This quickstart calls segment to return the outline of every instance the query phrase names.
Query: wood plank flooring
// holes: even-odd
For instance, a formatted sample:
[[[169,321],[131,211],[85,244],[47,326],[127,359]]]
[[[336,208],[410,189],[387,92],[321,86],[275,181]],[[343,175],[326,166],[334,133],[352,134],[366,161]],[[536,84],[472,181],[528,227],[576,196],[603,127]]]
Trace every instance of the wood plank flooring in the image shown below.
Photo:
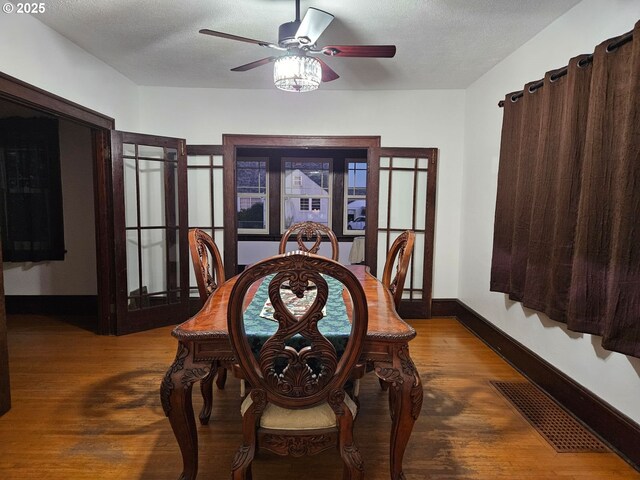
[[[59,319],[35,316],[9,316],[8,321],[12,409],[0,419],[0,479],[101,480],[121,479],[176,480],[181,470],[181,459],[177,444],[159,403],[159,384],[175,354],[176,344],[168,327],[122,337],[102,337],[71,324],[73,318]],[[406,480],[436,479],[539,480],[640,479],[640,474],[613,453],[557,453],[488,382],[492,380],[517,381],[523,378],[453,318],[413,322],[419,336],[410,344],[411,354],[421,374],[425,390],[425,402],[404,459]],[[199,479],[228,479],[231,460],[240,441],[239,388],[237,379],[230,378],[224,391],[215,391],[211,425],[198,427],[200,460]],[[388,479],[388,433],[390,423],[386,393],[381,392],[376,378],[372,375],[363,378],[355,437],[362,452],[367,480]],[[253,467],[254,480],[299,479],[341,479],[342,468],[337,452],[330,451],[314,457],[294,459],[261,453]],[[199,411],[201,399],[198,387],[194,388],[194,408]]]

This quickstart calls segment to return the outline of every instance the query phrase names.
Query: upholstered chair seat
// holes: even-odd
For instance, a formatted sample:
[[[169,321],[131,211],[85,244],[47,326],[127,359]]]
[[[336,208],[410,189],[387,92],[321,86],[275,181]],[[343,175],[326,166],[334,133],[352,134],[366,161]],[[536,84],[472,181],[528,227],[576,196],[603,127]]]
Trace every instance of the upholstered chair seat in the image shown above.
[[[264,428],[278,430],[316,430],[336,427],[337,426],[335,413],[327,401],[316,406],[305,409],[289,409],[280,407],[274,404],[268,403],[260,419],[259,427]],[[357,407],[355,402],[350,398],[348,394],[345,394],[344,401],[355,420],[357,413]],[[253,403],[251,396],[247,396],[241,406],[241,413],[243,416]]]

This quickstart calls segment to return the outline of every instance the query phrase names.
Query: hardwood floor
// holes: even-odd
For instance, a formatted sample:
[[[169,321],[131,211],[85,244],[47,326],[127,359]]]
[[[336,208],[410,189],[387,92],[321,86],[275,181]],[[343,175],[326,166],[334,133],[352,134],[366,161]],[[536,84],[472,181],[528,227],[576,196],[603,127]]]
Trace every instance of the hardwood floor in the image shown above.
[[[12,409],[0,419],[0,478],[4,480],[25,479],[116,479],[175,480],[181,471],[181,457],[168,421],[161,410],[158,385],[175,354],[176,344],[168,327],[122,337],[103,337],[68,323],[69,319],[28,316],[8,316]],[[411,353],[425,384],[425,402],[404,459],[406,480],[433,479],[581,479],[640,479],[640,474],[613,453],[558,453],[489,385],[490,380],[513,381],[523,378],[453,318],[413,322],[419,335],[411,344]],[[224,391],[215,390],[212,418],[209,426],[199,426],[200,479],[228,478],[232,457],[240,442],[239,383],[230,377]],[[367,480],[388,479],[388,433],[390,423],[386,393],[382,392],[374,375],[363,378],[360,397],[362,408],[357,419],[355,437],[363,455]],[[317,456],[298,459],[276,457],[262,452],[253,464],[254,480],[296,479],[341,479],[342,468],[338,453],[332,450]],[[194,389],[194,408],[198,411],[202,403],[198,390]]]

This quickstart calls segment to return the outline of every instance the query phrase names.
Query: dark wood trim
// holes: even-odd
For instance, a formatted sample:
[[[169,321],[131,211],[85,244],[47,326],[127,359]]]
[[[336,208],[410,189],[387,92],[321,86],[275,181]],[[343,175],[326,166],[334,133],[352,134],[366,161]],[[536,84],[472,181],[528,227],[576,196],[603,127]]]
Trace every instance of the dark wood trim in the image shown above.
[[[284,148],[288,147],[299,148],[367,148],[371,146],[379,145],[380,136],[301,136],[279,135],[249,135],[223,134],[223,145],[232,145],[235,147],[265,147]]]
[[[271,201],[276,198],[281,198],[281,191],[282,187],[281,183],[282,163],[280,156],[270,156],[267,161],[267,169],[268,187],[269,191],[268,196],[269,200],[268,205],[268,217],[269,235],[279,242],[282,236],[281,231],[281,206],[280,202]]]
[[[8,352],[7,331],[5,307],[5,302],[2,257],[2,250],[0,247],[0,416],[10,410],[11,406],[10,384]]]
[[[115,285],[115,274],[113,261],[115,254],[113,226],[113,215],[110,136],[106,130],[92,129],[92,135],[93,149],[95,162],[94,167],[94,201],[96,232],[96,246],[98,309],[99,313],[97,329],[97,333],[105,335],[115,333]]]
[[[365,264],[369,266],[371,274],[377,276],[378,230],[379,198],[380,176],[380,144],[368,148],[367,171],[366,219],[365,226]]]
[[[8,314],[26,314],[49,315],[79,315],[92,316],[98,318],[98,295],[9,295],[5,297],[6,299],[6,310]]]
[[[340,156],[334,156],[331,167],[333,172],[332,184],[332,204],[331,223],[330,227],[333,232],[336,232],[336,241],[338,236],[342,236],[344,228],[344,208],[345,196],[346,196],[344,179],[346,167],[346,160],[344,154]]]
[[[0,72],[0,98],[4,98],[20,104],[41,110],[95,127],[106,129],[115,129],[115,120],[112,118],[66,99],[41,89],[2,72]]]
[[[432,294],[433,290],[432,286],[433,278],[434,250],[434,240],[435,228],[437,188],[438,149],[432,148],[428,157],[427,186],[427,208],[425,222],[425,230],[423,274],[423,278],[428,280],[428,288],[423,288],[423,303],[426,310],[425,317],[432,317]]]
[[[222,145],[186,145],[187,152],[187,156],[197,156],[199,155],[204,156],[208,156],[223,155],[223,149]],[[205,168],[212,168],[209,166],[205,166]]]
[[[235,208],[235,166],[237,149],[254,147],[267,148],[341,149],[345,148],[366,149],[368,153],[367,161],[371,163],[373,149],[380,146],[380,136],[294,136],[272,135],[245,135],[223,134],[224,156],[224,205],[225,219],[224,254],[225,274],[230,277],[237,273],[237,222]],[[367,244],[366,251],[370,252],[369,242],[377,242],[377,230],[371,230],[367,224]],[[369,205],[369,196],[374,199],[377,207],[377,193],[370,190],[372,184],[368,183],[367,188],[367,213],[371,212]],[[375,274],[375,263],[371,269]],[[377,256],[370,257],[375,261]]]
[[[580,385],[527,348],[500,330],[479,314],[457,299],[433,299],[432,314],[436,316],[454,316],[466,327],[527,378],[545,391],[553,398],[604,440],[614,450],[635,468],[640,470],[640,426],[629,418]]]
[[[235,176],[236,152],[236,148],[233,143],[229,143],[223,135],[223,147],[224,151],[223,164],[223,208],[225,223],[224,238],[223,259],[226,278],[231,278],[236,274],[238,266],[237,219],[235,200],[236,196],[236,180]]]
[[[425,315],[425,310],[424,301],[420,299],[402,299],[398,308],[398,314],[404,319],[413,319],[430,318]]]

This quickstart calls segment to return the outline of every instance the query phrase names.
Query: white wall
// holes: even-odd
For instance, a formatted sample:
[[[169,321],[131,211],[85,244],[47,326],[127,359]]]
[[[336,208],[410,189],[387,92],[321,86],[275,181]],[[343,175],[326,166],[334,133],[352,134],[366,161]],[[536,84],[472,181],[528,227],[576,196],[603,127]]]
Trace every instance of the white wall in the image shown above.
[[[116,119],[116,128],[123,130],[137,130],[137,86],[117,71],[80,48],[30,15],[0,14],[0,71],[79,104]]]
[[[185,138],[189,144],[221,144],[223,134],[322,135],[380,135],[383,147],[439,147],[434,276],[434,297],[457,297],[460,226],[460,210],[464,124],[464,90],[423,91],[317,91],[301,95],[282,92],[275,89],[254,90],[200,89],[141,87],[139,121],[147,133]]]
[[[640,3],[636,0],[584,0],[503,61],[468,88],[466,94],[465,145],[460,268],[459,299],[508,334],[635,421],[640,423],[640,359],[602,350],[600,337],[568,331],[565,326],[509,300],[505,295],[489,292],[489,282],[502,110],[496,106],[506,93],[521,89],[526,82],[542,78],[546,71],[566,65],[572,56],[592,52],[595,46],[606,39],[629,31],[640,17]]]
[[[29,15],[15,15],[0,14],[0,71],[79,104],[116,119],[116,127],[123,130],[138,130],[138,87],[124,76]],[[65,244],[68,252],[64,262],[43,262],[36,264],[4,264],[6,295],[96,295],[95,246],[93,212],[93,182],[90,132],[68,122],[61,122],[61,154],[64,212]]]
[[[90,128],[61,119],[59,125],[60,159],[63,200],[64,232],[66,254],[64,261],[9,263],[3,263],[5,295],[97,295],[97,286],[93,182],[93,161]]]

